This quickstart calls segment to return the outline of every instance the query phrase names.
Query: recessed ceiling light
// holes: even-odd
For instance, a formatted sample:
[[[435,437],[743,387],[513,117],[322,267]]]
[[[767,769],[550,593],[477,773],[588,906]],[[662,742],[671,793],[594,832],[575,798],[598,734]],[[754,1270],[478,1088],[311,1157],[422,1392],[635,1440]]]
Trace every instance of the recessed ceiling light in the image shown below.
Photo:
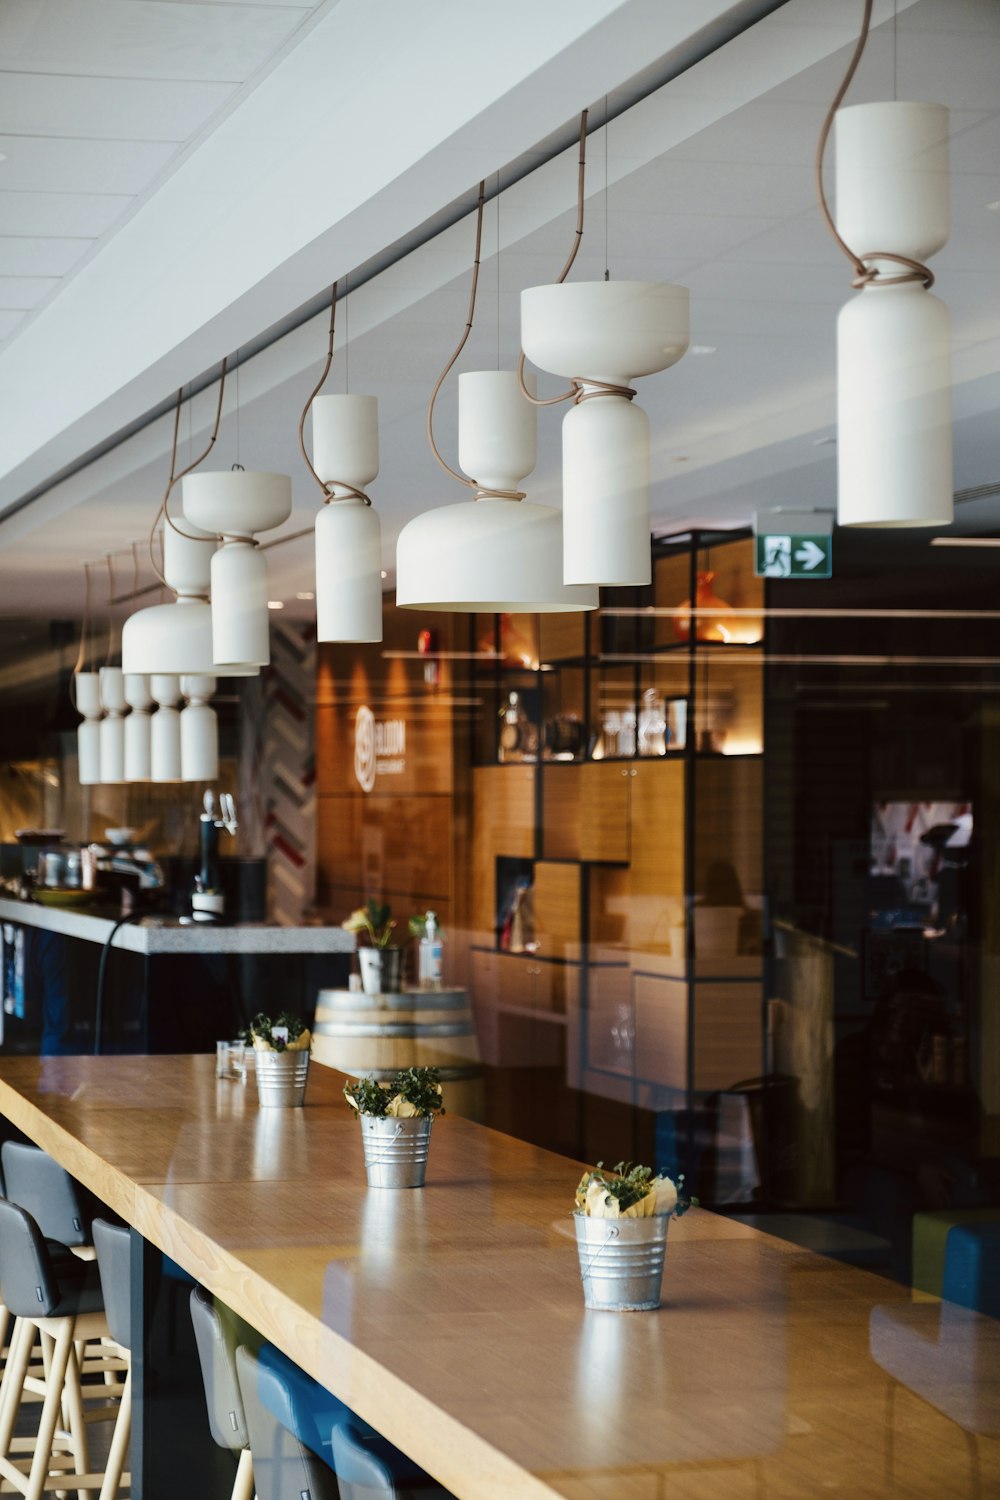
[[[689,457],[686,455],[679,455],[673,457],[672,461],[675,463],[685,463],[689,461]]]
[[[813,441],[813,446],[819,446],[836,445],[838,440],[836,436],[831,435],[818,438]]]
[[[1000,547],[1000,537],[973,537],[951,536],[939,536],[931,539],[931,546],[959,547],[996,548]]]
[[[990,211],[996,212],[1000,212],[1000,198],[986,204],[986,208]]]
[[[386,579],[388,575],[386,570],[382,569],[381,572],[381,578]]]
[[[300,601],[311,601],[315,598],[315,594],[310,591],[301,591],[296,593],[296,599]]]
[[[0,152],[0,162],[6,161],[8,158],[7,154]]]
[[[268,610],[281,610],[284,606],[283,601],[273,600],[268,600]]]
[[[689,346],[688,354],[698,356],[705,356],[714,355],[717,351],[717,347],[704,344],[693,344]]]

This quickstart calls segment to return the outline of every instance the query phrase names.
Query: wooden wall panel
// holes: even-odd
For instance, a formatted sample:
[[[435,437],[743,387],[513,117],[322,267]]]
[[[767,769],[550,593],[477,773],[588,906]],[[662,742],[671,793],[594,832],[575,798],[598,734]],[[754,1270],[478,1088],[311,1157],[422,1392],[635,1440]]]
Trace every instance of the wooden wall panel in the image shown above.
[[[582,791],[584,766],[575,764],[549,764],[542,767],[542,845],[544,857],[548,859],[580,859]]]
[[[636,1074],[644,1081],[678,1089],[686,1088],[688,1031],[687,1012],[687,986],[684,981],[636,975],[634,981]]]
[[[592,762],[581,765],[580,858],[590,861],[628,862],[630,855],[629,832],[629,801],[630,769],[628,765],[609,762]]]
[[[535,931],[539,957],[578,960],[580,956],[581,886],[581,868],[577,864],[537,862],[535,866],[534,905]]]
[[[763,1065],[762,1037],[761,990],[759,984],[731,984],[707,981],[696,984],[694,1014],[695,1039],[694,1088],[706,1091],[726,1089],[743,1080],[760,1077]]]

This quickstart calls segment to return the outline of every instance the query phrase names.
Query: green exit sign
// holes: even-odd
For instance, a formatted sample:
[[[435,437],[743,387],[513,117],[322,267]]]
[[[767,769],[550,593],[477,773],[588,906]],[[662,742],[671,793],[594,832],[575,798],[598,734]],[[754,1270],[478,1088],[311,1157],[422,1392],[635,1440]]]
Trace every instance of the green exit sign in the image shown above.
[[[757,576],[773,578],[812,579],[829,579],[832,575],[832,535],[820,535],[767,533],[756,535],[755,572]]]

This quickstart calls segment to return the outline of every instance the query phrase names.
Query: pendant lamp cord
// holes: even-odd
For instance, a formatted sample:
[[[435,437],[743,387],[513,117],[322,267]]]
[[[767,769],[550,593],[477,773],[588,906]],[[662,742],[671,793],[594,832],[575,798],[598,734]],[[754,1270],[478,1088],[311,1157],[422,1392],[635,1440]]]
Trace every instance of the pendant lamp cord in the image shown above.
[[[503,490],[485,487],[453,468],[443,457],[436,443],[433,430],[433,417],[437,397],[445,381],[464,349],[473,325],[480,268],[485,196],[485,181],[481,181],[479,186],[474,257],[466,323],[458,343],[443,369],[432,391],[428,405],[426,423],[427,438],[432,454],[440,466],[452,477],[464,485],[476,491],[476,498],[496,498],[517,501],[524,499],[526,492],[515,490]]]
[[[70,695],[74,708],[76,708],[75,678],[85,670],[87,637],[90,625],[90,570],[91,564],[85,562],[83,566],[85,575],[85,594],[80,639],[76,661],[74,665],[70,683]]]
[[[183,530],[174,520],[169,511],[169,499],[175,485],[207,458],[215,445],[220,427],[228,360],[227,355],[222,362],[220,375],[218,399],[212,432],[204,451],[178,473],[177,468],[179,426],[183,400],[183,387],[178,390],[174,421],[170,470],[166,489],[150,530],[148,544],[149,557],[155,574],[165,587],[169,586],[154,551],[154,540],[161,518],[178,534],[192,540],[203,539]]]
[[[569,400],[577,404],[602,396],[619,396],[631,400],[637,395],[634,388],[596,380],[572,377],[570,387],[559,395],[547,398],[538,398],[527,388],[524,377],[526,356],[522,348],[519,357],[517,371],[519,384],[523,395],[534,405],[540,407],[557,405]],[[564,283],[577,257],[584,230],[586,151],[588,110],[583,110],[580,121],[578,174],[577,179],[577,214],[571,250],[557,280],[557,286]],[[607,191],[607,174],[605,174],[605,195]],[[607,122],[605,110],[605,130]]]
[[[358,499],[368,506],[372,504],[370,497],[362,490],[344,481],[337,480],[325,482],[319,476],[309,456],[305,443],[305,423],[313,402],[327,381],[333,363],[338,283],[334,282],[331,291],[331,304],[327,355],[320,378],[310,394],[301,413],[298,426],[298,439],[301,455],[309,472],[323,493],[324,504],[339,499]]]
[[[851,263],[855,274],[851,284],[856,290],[874,284],[885,286],[919,282],[929,291],[935,279],[931,270],[919,261],[896,253],[879,250],[858,254],[848,245],[838,231],[826,197],[823,179],[823,166],[826,147],[836,114],[857,71],[869,37],[874,0],[865,0],[861,30],[846,72],[822,124],[815,159],[815,182],[820,209],[827,228],[840,249]],[[880,260],[893,262],[907,269],[891,277],[881,273],[877,265],[867,263]]]
[[[110,667],[113,653],[114,634],[113,617],[114,585],[113,554],[109,553],[105,556],[108,576],[108,634],[105,661],[105,667]]]

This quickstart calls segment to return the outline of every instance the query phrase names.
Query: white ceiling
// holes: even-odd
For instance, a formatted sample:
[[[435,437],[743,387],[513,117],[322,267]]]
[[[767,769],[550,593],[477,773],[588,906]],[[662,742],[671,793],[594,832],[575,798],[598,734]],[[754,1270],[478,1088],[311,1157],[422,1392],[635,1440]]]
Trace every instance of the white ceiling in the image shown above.
[[[834,504],[834,339],[837,310],[850,295],[850,270],[822,229],[812,190],[812,157],[821,117],[842,73],[860,6],[837,0],[790,0],[787,5],[633,107],[610,122],[590,137],[587,229],[573,278],[649,279],[682,281],[691,290],[692,342],[706,350],[638,386],[654,431],[654,515],[657,528],[745,523],[756,506]],[[893,96],[926,97],[948,103],[952,112],[952,239],[934,261],[938,291],[951,310],[955,341],[956,487],[961,490],[1000,481],[996,414],[1000,396],[1000,9],[995,0],[900,0],[896,23],[886,4],[848,102]],[[380,397],[382,470],[371,491],[383,522],[384,563],[390,574],[397,531],[420,508],[465,498],[457,485],[433,465],[422,430],[427,395],[464,322],[473,226],[466,218],[356,290],[341,310],[332,391],[351,387]],[[165,481],[170,418],[161,418],[0,524],[0,613],[72,613],[81,603],[81,562],[145,536]],[[511,187],[488,208],[478,317],[461,368],[488,367],[517,358],[519,290],[555,277],[572,237],[576,150],[570,149]],[[296,505],[286,532],[309,526],[320,500],[296,452],[298,413],[319,371],[326,343],[322,313],[247,362],[228,387],[222,435],[211,464],[291,471]],[[500,89],[495,117],[450,146],[430,201],[403,175],[383,192],[392,198],[392,223],[413,227],[440,205],[450,181],[472,188],[488,150],[495,171],[530,143],[504,119]],[[8,240],[0,237],[0,286],[64,275],[88,219],[78,202],[79,218],[37,220],[38,259],[8,260]],[[269,552],[273,595],[298,610],[294,594],[312,588],[310,547],[303,540]],[[559,504],[559,410],[542,412],[532,498]],[[213,109],[203,94],[211,62],[177,75],[193,93],[162,105],[162,117],[194,134]],[[241,6],[266,28],[272,53],[305,18],[305,6]],[[202,441],[215,398],[209,390],[195,399],[182,425],[184,453]],[[22,332],[0,354],[0,393],[37,349]],[[455,388],[450,381],[439,402],[438,441],[455,458]],[[168,397],[165,356],[121,390]],[[100,12],[219,12],[232,8],[129,2],[92,7]],[[636,24],[661,13],[641,0],[626,0],[617,19]],[[376,217],[358,214],[343,255],[373,233]],[[7,479],[31,468],[15,443],[7,448]],[[288,275],[284,311],[305,300],[302,280]],[[66,460],[67,450],[50,437],[41,448],[51,466]],[[11,49],[0,10],[0,64],[8,68]],[[991,509],[980,504],[961,512],[988,526]],[[134,80],[137,64],[125,48],[120,72]],[[532,75],[518,99],[531,116]],[[50,116],[66,124],[73,112],[62,103]],[[79,276],[48,307],[56,315]],[[172,352],[179,358],[192,343],[185,333]],[[103,405],[127,410],[120,390]],[[321,6],[307,52],[327,15]],[[274,306],[281,275],[264,300]],[[310,296],[324,284],[314,268]]]

